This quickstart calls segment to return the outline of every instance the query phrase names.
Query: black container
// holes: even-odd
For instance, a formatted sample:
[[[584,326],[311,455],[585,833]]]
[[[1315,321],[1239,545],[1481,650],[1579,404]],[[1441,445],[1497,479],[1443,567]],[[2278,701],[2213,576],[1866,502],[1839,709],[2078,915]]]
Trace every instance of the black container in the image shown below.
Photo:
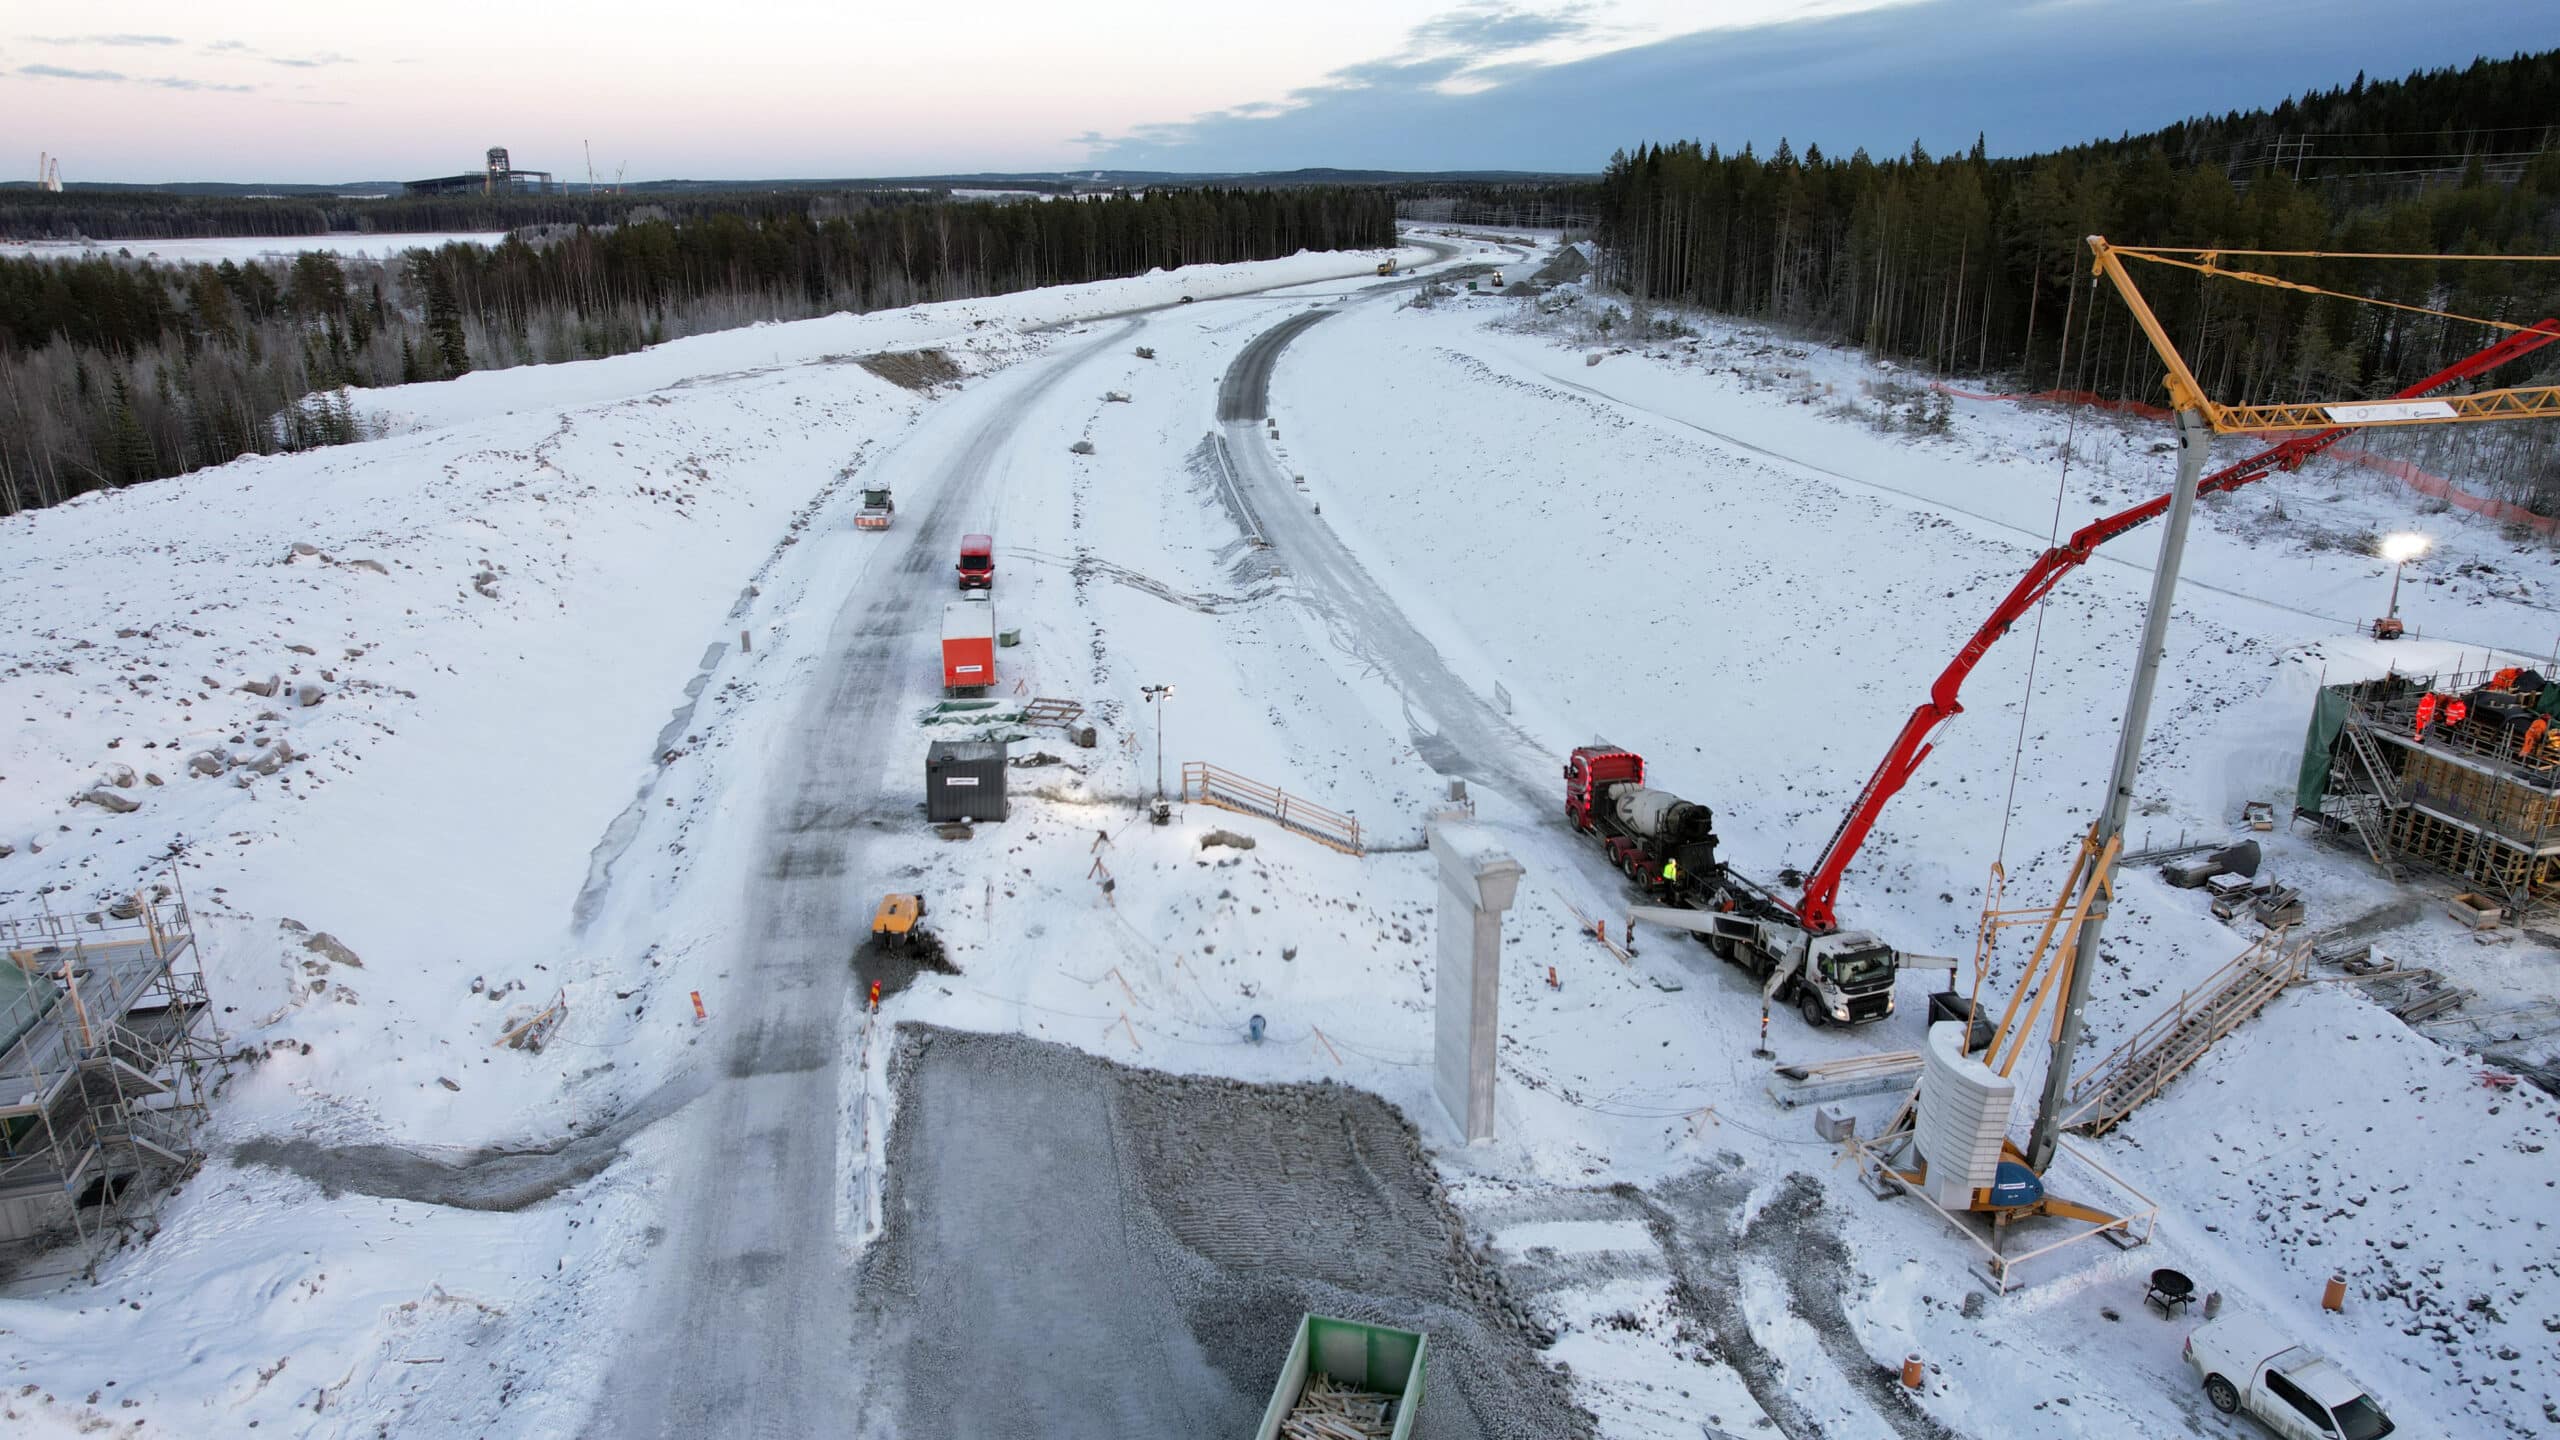
[[[1988,1048],[1994,1033],[1993,1023],[1986,1017],[1973,1014],[1972,1000],[1951,990],[1930,994],[1928,1018],[1931,1025],[1943,1021],[1970,1022],[1968,1053],[1979,1053]]]
[[[929,747],[926,775],[927,819],[936,823],[960,821],[1002,821],[1008,818],[1006,786],[1008,746],[1002,741],[937,742]]]

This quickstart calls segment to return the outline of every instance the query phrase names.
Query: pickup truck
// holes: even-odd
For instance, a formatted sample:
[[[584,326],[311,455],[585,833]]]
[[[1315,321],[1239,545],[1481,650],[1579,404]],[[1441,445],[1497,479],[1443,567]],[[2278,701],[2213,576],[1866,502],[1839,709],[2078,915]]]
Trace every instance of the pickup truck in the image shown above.
[[[2335,1363],[2297,1344],[2264,1321],[2251,1316],[2235,1315],[2208,1322],[2189,1335],[2181,1352],[2202,1381],[2209,1402],[2225,1415],[2245,1411],[2287,1440],[2380,1440],[2395,1428],[2378,1404]]]

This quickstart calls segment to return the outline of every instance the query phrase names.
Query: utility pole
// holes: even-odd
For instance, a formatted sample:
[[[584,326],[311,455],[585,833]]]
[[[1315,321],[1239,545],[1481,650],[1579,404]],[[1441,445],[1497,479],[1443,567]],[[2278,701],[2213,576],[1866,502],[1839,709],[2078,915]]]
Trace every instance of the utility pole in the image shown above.
[[[1142,687],[1142,694],[1154,706],[1157,722],[1156,753],[1156,794],[1153,806],[1153,817],[1156,824],[1164,824],[1170,817],[1163,781],[1163,701],[1173,693],[1172,685],[1148,685]]]
[[[2200,409],[2190,405],[2177,410],[2179,460],[2177,480],[2167,520],[2104,810],[2089,840],[2094,852],[2103,856],[2108,842],[2124,834],[2187,534],[2213,432]],[[2041,1176],[2053,1161],[2090,978],[2098,963],[2100,938],[2107,902],[2099,899],[2079,929],[2041,1101],[2027,1154],[2029,1168]],[[2107,883],[2101,894],[2112,895],[2112,876]]]

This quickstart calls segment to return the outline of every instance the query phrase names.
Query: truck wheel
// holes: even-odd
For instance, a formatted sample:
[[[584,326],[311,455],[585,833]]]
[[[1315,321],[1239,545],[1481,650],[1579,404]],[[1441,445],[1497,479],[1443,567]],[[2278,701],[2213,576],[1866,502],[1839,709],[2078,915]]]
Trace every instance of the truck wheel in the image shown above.
[[[2207,1376],[2204,1385],[2206,1396],[2215,1409],[2225,1414],[2237,1413],[2240,1403],[2240,1396],[2235,1386],[2226,1378],[2218,1374]]]
[[[1718,935],[1709,934],[1701,937],[1712,953],[1727,963],[1737,963],[1735,943],[1732,939]]]
[[[1799,990],[1799,1009],[1808,1026],[1816,1029],[1825,1028],[1832,1018],[1824,1005],[1818,992],[1810,989]]]

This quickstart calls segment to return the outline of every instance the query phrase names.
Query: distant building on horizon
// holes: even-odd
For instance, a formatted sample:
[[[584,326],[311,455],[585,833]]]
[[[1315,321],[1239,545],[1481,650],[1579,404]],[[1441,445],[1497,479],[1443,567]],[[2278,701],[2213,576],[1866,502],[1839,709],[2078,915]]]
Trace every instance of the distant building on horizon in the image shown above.
[[[489,195],[550,194],[554,191],[553,172],[513,168],[506,147],[491,147],[486,153],[486,164],[483,171],[403,182],[406,194],[485,194]]]

